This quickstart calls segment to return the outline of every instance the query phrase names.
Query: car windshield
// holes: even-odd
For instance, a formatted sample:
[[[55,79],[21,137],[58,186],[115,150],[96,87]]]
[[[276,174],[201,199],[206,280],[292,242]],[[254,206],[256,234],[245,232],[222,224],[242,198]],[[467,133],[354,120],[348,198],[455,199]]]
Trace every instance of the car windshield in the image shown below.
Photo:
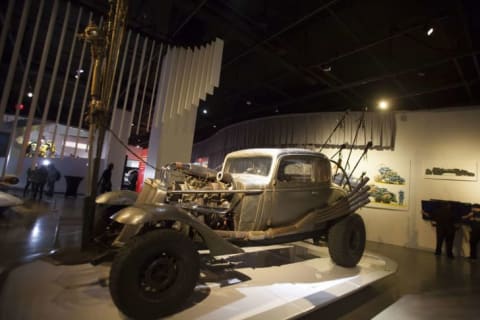
[[[268,176],[272,162],[272,157],[246,157],[244,158],[229,158],[226,163],[224,171],[232,174],[239,173],[245,173],[259,175],[264,176]]]

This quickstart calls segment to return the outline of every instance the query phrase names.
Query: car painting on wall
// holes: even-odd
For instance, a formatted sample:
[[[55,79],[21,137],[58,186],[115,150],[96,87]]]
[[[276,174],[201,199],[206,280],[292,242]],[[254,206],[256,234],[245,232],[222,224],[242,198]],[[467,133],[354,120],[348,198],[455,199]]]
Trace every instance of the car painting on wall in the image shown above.
[[[370,186],[369,197],[371,202],[366,207],[394,210],[408,210],[409,200],[409,188],[410,166],[410,161],[399,162],[392,163],[366,163],[365,166],[367,174],[371,179],[369,184]]]
[[[477,161],[453,161],[433,160],[423,161],[422,171],[425,179],[455,180],[471,181],[477,181]]]

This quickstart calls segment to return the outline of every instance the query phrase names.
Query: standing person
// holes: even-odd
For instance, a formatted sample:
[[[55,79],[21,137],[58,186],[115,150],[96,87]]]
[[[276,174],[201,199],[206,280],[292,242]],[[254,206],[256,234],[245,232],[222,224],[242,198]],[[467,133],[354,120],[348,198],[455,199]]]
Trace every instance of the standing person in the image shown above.
[[[102,193],[108,192],[112,190],[111,177],[114,165],[113,163],[110,163],[107,168],[103,172],[101,177],[98,183],[99,187],[99,192]]]
[[[46,167],[44,166],[40,166],[40,167],[36,169],[32,177],[33,196],[32,196],[35,201],[36,198],[38,193],[39,197],[39,200],[42,200],[43,193],[44,187],[47,181],[48,175],[48,171]]]
[[[27,197],[26,196],[29,190],[28,190],[31,184],[33,190],[32,179],[33,175],[35,174],[35,170],[37,170],[38,166],[36,163],[33,169],[30,166],[27,170],[27,177],[26,182],[23,193],[23,197]]]
[[[61,178],[61,174],[60,173],[56,168],[53,163],[52,163],[48,165],[47,169],[48,173],[47,178],[47,186],[46,195],[50,197],[54,196],[54,189],[56,180],[57,181]]]
[[[436,209],[432,213],[433,217],[432,217],[436,224],[436,246],[435,255],[441,255],[443,243],[445,240],[446,246],[446,253],[448,258],[453,259],[453,245],[455,234],[455,219],[451,202],[447,201],[443,202],[438,203]]]
[[[480,204],[474,204],[470,213],[466,216],[464,218],[469,220],[471,229],[469,243],[470,241],[470,254],[469,258],[472,259],[477,259],[477,246],[480,240]]]

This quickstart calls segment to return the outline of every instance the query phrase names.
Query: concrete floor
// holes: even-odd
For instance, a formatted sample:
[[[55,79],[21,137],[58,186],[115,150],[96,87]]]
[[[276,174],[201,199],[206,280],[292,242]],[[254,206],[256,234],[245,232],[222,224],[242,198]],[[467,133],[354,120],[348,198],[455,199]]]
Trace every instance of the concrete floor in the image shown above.
[[[395,274],[370,285],[346,298],[339,300],[302,318],[305,319],[371,319],[378,315],[378,319],[387,319],[393,314],[400,315],[409,310],[417,310],[415,316],[403,314],[406,318],[427,319],[435,318],[444,319],[450,314],[455,314],[454,319],[471,319],[472,308],[476,307],[480,293],[480,261],[472,261],[462,258],[450,260],[445,257],[435,257],[433,253],[377,243],[367,243],[368,250],[390,258],[398,263],[398,270]],[[49,254],[53,248],[74,248],[79,246],[81,238],[81,213],[83,198],[65,198],[59,194],[51,199],[46,198],[42,202],[27,200],[24,206],[3,213],[0,220],[0,289],[10,270],[24,263]],[[462,305],[449,297],[462,296]]]

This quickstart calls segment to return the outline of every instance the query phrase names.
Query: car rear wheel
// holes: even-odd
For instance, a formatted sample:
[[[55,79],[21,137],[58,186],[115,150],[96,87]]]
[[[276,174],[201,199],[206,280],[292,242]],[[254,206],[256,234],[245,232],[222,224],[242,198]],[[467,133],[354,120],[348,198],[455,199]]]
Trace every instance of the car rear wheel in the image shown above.
[[[360,260],[363,254],[365,247],[366,236],[365,235],[365,228],[363,220],[358,214],[351,214],[334,224],[330,229],[328,233],[328,247],[331,258],[336,264],[345,267],[355,267]]]
[[[137,319],[155,319],[175,312],[183,305],[188,297],[192,294],[199,276],[199,257],[192,241],[184,235],[176,231],[167,229],[153,231],[138,237],[134,239],[121,250],[113,262],[110,273],[110,293],[115,304],[126,316]]]

